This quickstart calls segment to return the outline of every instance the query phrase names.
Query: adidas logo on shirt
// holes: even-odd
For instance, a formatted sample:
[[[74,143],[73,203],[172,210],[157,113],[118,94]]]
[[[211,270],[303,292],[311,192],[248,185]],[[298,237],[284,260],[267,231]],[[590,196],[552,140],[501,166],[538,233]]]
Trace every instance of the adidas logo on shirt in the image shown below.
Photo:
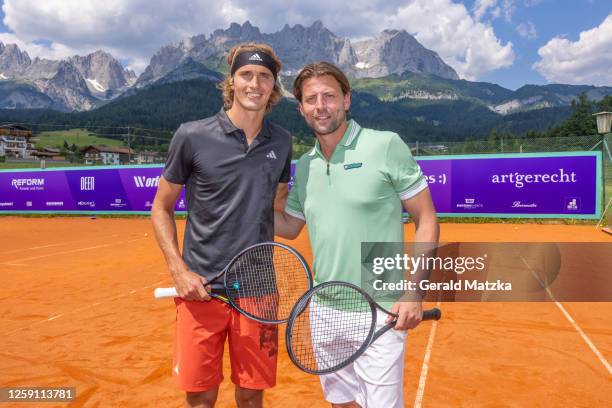
[[[277,158],[274,151],[272,150],[265,156],[270,159],[274,159],[276,160]]]
[[[249,61],[258,61],[262,62],[263,61],[261,57],[256,53],[252,55],[249,59]]]

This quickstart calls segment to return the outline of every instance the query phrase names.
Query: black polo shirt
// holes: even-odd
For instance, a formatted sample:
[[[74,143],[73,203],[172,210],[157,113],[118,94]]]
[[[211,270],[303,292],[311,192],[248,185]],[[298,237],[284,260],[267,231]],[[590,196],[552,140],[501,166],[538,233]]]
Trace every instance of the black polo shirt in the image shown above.
[[[278,183],[287,183],[290,179],[292,140],[289,132],[264,118],[263,128],[249,147],[244,131],[235,127],[223,109],[217,114],[208,118],[182,124],[176,132],[170,144],[163,175],[166,180],[172,183],[185,185],[188,213],[182,253],[183,259],[192,270],[209,279],[221,271],[238,252],[251,245],[266,241],[272,241],[274,237],[273,212],[273,200]],[[213,286],[223,286],[221,282]]]

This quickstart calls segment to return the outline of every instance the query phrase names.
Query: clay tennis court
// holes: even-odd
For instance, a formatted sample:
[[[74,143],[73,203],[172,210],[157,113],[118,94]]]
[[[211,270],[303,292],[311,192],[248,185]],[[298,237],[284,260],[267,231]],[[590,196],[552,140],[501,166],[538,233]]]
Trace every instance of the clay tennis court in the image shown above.
[[[150,219],[29,218],[3,217],[0,221],[0,270],[2,274],[0,305],[2,336],[0,351],[0,386],[76,386],[77,398],[70,406],[99,407],[181,407],[183,396],[171,380],[171,356],[174,316],[173,301],[154,301],[152,291],[155,286],[169,286],[171,282],[154,239]],[[407,406],[440,407],[569,407],[612,407],[612,303],[549,303],[442,303],[443,319],[438,323],[425,322],[409,335],[406,356],[405,397]],[[441,241],[537,241],[612,242],[612,236],[599,232],[592,226],[517,224],[441,224]],[[292,366],[282,346],[279,363],[278,385],[264,396],[266,407],[325,407],[317,378],[303,373]],[[233,407],[233,388],[226,376],[217,407]],[[311,260],[307,236],[304,232],[292,245]],[[408,239],[414,234],[409,224],[405,229]],[[179,221],[179,236],[183,235],[184,221]],[[35,403],[13,406],[41,406]]]

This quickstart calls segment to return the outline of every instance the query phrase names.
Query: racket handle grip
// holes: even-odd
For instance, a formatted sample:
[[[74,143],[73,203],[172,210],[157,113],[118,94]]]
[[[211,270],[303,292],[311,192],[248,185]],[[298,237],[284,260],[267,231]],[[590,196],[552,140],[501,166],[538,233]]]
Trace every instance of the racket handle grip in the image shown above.
[[[441,317],[441,313],[440,309],[436,308],[434,308],[423,311],[423,315],[422,319],[423,321],[428,320],[439,320]]]
[[[154,297],[157,299],[165,298],[170,297],[178,297],[178,293],[174,287],[171,287],[167,288],[156,288],[154,291]]]

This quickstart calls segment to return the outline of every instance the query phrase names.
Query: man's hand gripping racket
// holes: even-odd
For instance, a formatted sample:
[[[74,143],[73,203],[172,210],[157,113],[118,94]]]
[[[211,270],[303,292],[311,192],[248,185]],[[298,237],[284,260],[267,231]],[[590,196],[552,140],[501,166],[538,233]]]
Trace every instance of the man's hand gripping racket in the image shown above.
[[[293,307],[300,297],[312,287],[312,274],[306,262],[298,252],[289,246],[279,243],[270,242],[253,245],[247,248],[236,255],[220,273],[205,284],[207,286],[223,278],[223,288],[212,287],[209,292],[210,296],[230,304],[247,317],[266,323],[281,323],[286,322]],[[178,297],[177,288],[156,288],[154,294],[155,298]]]
[[[356,360],[378,338],[389,330],[395,327],[397,316],[378,305],[365,291],[351,283],[332,281],[317,286],[308,291],[298,302],[292,310],[286,329],[286,345],[289,356],[295,365],[305,372],[317,375],[326,374],[340,370]],[[438,320],[441,316],[440,309],[434,308],[423,312],[422,320]],[[377,320],[383,313],[394,318],[376,331]]]

